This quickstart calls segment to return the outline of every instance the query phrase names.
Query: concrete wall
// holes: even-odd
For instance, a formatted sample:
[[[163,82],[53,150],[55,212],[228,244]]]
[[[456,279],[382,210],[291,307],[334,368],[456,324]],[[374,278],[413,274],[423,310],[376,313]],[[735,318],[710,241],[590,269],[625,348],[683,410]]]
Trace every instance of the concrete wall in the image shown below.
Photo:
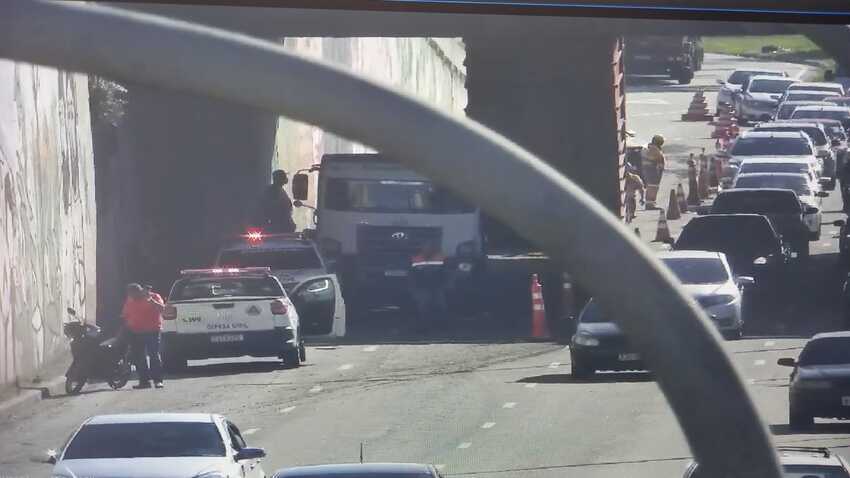
[[[87,76],[0,60],[0,387],[32,376],[38,368],[68,348],[61,329],[66,307],[73,307],[85,317],[94,317],[95,295],[95,260],[96,238],[94,179],[87,82]]]
[[[467,103],[465,58],[465,47],[461,39],[435,38],[285,38],[284,45],[289,51],[339,64],[355,72],[406,91],[433,104],[442,109],[463,114]],[[352,153],[370,151],[362,145],[327,133],[318,128],[281,117],[278,126],[275,151],[272,167],[285,169],[291,173],[318,163],[324,153]],[[294,216],[300,229],[312,223],[312,212],[306,208],[295,210]],[[316,174],[312,178],[310,204],[315,204]]]

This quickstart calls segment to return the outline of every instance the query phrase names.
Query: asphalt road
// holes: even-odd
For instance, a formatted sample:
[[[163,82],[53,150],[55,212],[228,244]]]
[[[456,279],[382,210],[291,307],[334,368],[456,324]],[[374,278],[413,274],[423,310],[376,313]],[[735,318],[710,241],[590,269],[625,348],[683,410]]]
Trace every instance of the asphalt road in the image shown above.
[[[85,417],[102,413],[154,411],[207,411],[225,414],[240,426],[250,445],[265,447],[269,455],[263,464],[267,472],[286,465],[357,461],[362,442],[366,461],[409,461],[438,463],[446,474],[475,476],[680,477],[690,452],[662,394],[648,374],[603,373],[588,382],[571,378],[568,352],[561,344],[524,342],[525,323],[500,316],[463,321],[425,336],[412,333],[393,311],[377,314],[345,344],[309,347],[307,364],[296,370],[284,370],[275,361],[246,359],[193,362],[188,374],[168,379],[164,390],[112,391],[104,385],[90,385],[81,396],[52,398],[0,418],[0,476],[46,476],[51,467],[40,463],[46,449],[58,447]],[[776,358],[796,355],[809,334],[840,327],[837,305],[842,270],[837,266],[835,227],[825,227],[810,266],[800,272],[799,294],[760,305],[752,310],[746,339],[725,343],[779,444],[831,446],[841,454],[850,444],[850,424],[822,423],[811,434],[791,434],[787,427],[787,369],[776,366]],[[628,96],[629,127],[648,136],[660,130],[668,137],[668,152],[678,158],[697,148],[712,146],[707,123],[683,123],[677,119],[686,108],[695,86],[712,87],[716,78],[741,64],[739,60],[709,56],[694,85],[683,87],[652,78],[633,79]],[[825,210],[839,210],[840,197],[826,198]],[[651,225],[658,213],[642,213],[643,221]],[[844,216],[829,212],[825,222]],[[773,64],[765,66],[795,68],[790,65]]]

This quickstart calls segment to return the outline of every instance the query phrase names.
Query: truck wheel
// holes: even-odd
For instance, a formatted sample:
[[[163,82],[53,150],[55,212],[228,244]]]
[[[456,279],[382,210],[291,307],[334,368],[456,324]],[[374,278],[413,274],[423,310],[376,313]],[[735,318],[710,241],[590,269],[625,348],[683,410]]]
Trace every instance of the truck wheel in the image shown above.
[[[298,368],[301,364],[301,357],[300,352],[298,347],[291,349],[284,352],[282,356],[283,363],[286,368]]]
[[[802,430],[810,428],[814,425],[813,416],[791,409],[789,412],[789,425],[792,430]]]
[[[690,83],[694,76],[692,70],[688,69],[682,69],[677,75],[676,79],[677,79],[678,83],[682,85]]]

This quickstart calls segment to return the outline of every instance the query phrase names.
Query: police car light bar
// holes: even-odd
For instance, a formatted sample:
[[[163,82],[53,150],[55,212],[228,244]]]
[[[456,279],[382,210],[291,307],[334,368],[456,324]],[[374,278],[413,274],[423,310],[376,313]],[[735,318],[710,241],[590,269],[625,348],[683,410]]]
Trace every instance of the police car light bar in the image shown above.
[[[181,276],[200,275],[214,275],[237,274],[249,274],[254,273],[271,274],[271,267],[247,267],[245,268],[224,268],[202,269],[188,269],[180,271]]]

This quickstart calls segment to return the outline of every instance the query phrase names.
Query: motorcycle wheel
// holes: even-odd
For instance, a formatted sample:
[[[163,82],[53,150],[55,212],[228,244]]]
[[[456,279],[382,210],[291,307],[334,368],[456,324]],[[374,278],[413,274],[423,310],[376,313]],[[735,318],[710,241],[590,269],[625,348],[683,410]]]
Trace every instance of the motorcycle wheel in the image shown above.
[[[123,388],[129,380],[131,373],[131,366],[127,361],[122,359],[118,364],[112,375],[107,381],[110,387],[115,390]]]
[[[79,394],[86,382],[86,377],[79,372],[79,365],[73,362],[66,375],[65,388],[66,394],[71,395]]]

